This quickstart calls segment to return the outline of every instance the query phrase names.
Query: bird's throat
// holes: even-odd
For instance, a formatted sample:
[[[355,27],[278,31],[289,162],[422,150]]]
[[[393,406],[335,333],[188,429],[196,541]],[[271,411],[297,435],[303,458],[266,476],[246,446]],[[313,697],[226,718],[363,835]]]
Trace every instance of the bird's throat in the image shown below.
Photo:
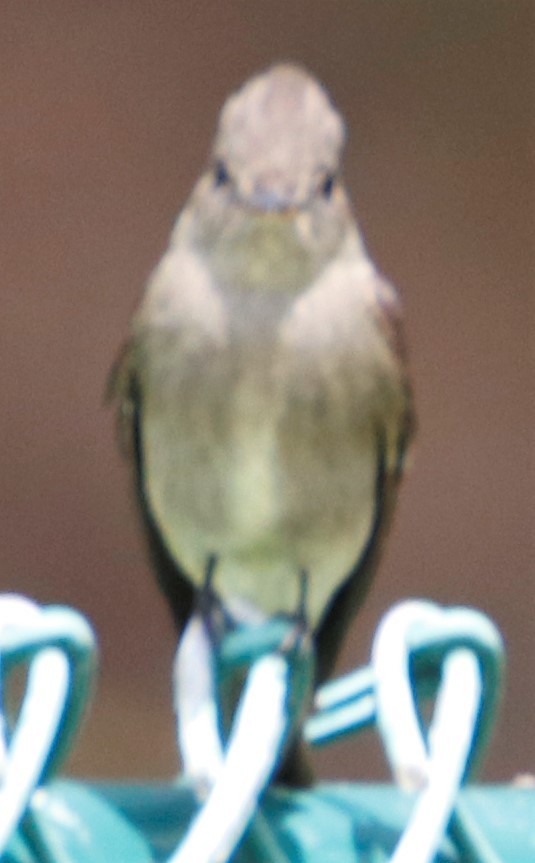
[[[236,289],[245,291],[298,292],[313,280],[319,270],[318,252],[310,245],[306,227],[306,215],[298,213],[267,213],[255,213],[237,224],[230,223],[213,245],[210,254],[214,275],[219,282],[231,285]]]

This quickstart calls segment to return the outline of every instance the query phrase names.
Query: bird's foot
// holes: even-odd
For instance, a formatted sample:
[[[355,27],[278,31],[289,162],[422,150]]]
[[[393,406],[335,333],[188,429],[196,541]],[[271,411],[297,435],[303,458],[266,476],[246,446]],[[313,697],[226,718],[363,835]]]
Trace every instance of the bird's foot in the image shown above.
[[[300,584],[298,603],[294,615],[290,615],[290,620],[293,624],[281,643],[279,651],[286,654],[294,652],[300,653],[304,650],[308,650],[310,646],[310,631],[308,623],[307,611],[308,589],[308,572],[302,569],[299,574]]]
[[[207,631],[210,640],[213,646],[219,645],[223,637],[232,627],[232,619],[228,613],[213,587],[215,572],[218,560],[217,555],[211,553],[206,564],[204,584],[197,594],[196,601],[196,613],[202,619]]]

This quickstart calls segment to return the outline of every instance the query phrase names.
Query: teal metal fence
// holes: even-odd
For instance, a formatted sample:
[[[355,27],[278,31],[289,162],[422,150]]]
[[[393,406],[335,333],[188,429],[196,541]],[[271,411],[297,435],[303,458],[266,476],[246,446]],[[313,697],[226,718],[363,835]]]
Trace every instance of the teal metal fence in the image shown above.
[[[233,863],[498,863],[527,863],[535,860],[535,788],[475,785],[472,780],[490,735],[500,696],[504,665],[502,639],[492,622],[478,611],[462,608],[443,609],[429,602],[413,601],[394,607],[380,623],[372,647],[369,665],[323,687],[315,694],[312,713],[303,724],[302,718],[311,696],[313,654],[306,638],[296,638],[292,624],[278,619],[258,628],[230,632],[215,655],[202,621],[194,616],[181,642],[175,666],[178,743],[186,772],[173,783],[89,783],[57,778],[58,770],[73,741],[92,686],[97,654],[93,633],[84,618],[72,609],[40,606],[19,596],[0,596],[0,667],[3,694],[16,667],[27,669],[26,688],[14,717],[0,713],[0,860],[10,863]],[[274,767],[288,740],[302,732],[311,746],[321,746],[371,726],[380,734],[393,776],[393,784],[321,783],[308,789],[291,790],[270,783]],[[236,708],[228,693],[235,691],[236,675],[245,682]]]

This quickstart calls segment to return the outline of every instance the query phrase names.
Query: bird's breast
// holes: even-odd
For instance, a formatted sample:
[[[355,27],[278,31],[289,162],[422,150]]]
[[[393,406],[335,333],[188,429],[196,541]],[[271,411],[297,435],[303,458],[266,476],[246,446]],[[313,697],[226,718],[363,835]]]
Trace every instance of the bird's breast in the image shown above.
[[[333,321],[321,322],[305,303],[301,308],[289,302],[275,312],[248,304],[229,309],[226,339],[170,337],[165,351],[154,348],[152,353],[160,358],[157,365],[147,361],[143,424],[146,482],[151,507],[169,548],[197,584],[202,584],[207,557],[215,553],[219,559],[215,583],[224,596],[243,596],[267,612],[296,609],[299,570],[311,571],[314,587],[310,595],[311,615],[317,618],[328,597],[358,559],[373,520],[376,462],[375,432],[364,390],[359,393],[359,352],[339,338]]]

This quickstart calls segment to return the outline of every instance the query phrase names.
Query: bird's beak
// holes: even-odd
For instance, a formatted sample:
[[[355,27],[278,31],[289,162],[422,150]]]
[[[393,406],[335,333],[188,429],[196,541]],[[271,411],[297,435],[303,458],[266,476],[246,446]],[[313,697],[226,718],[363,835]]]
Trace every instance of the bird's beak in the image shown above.
[[[288,213],[298,209],[295,199],[291,196],[281,194],[278,190],[270,188],[256,187],[249,198],[249,204],[254,210],[273,213]]]

